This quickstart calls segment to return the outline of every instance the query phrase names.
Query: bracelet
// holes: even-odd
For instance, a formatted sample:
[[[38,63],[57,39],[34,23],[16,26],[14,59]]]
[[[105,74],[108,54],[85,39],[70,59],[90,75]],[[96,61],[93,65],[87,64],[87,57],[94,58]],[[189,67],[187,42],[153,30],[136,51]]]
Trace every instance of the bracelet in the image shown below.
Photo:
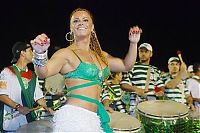
[[[41,60],[44,59],[48,58],[48,50],[45,51],[45,53],[40,53],[42,54],[37,53],[34,49],[33,51],[33,58]]]
[[[17,104],[14,109],[17,110],[22,106],[19,104]]]
[[[47,58],[45,59],[41,59],[41,60],[34,58],[32,58],[32,62],[35,66],[40,67],[44,67],[48,59]]]

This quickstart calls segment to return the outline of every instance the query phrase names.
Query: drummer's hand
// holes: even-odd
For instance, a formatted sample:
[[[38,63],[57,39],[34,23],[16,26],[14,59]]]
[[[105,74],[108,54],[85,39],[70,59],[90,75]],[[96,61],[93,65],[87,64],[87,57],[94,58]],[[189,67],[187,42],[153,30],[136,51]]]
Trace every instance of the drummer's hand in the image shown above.
[[[46,110],[46,111],[50,113],[50,115],[54,115],[55,111],[52,109],[48,107],[44,109]]]
[[[136,91],[136,93],[140,96],[146,97],[147,95],[147,93],[145,93],[145,90],[140,88],[137,88]]]
[[[107,106],[109,107],[105,107],[105,110],[109,112],[109,113],[113,113],[114,111],[111,107]]]
[[[155,95],[158,96],[164,96],[164,92],[162,91],[158,91],[160,92],[155,92]]]
[[[188,104],[188,105],[191,110],[191,111],[195,111],[196,110],[193,104]]]
[[[47,50],[50,45],[50,37],[49,39],[47,35],[43,33],[43,34],[38,35],[35,39],[31,40],[30,42],[33,48],[33,51],[34,49],[36,53],[43,53]]]
[[[28,114],[30,111],[31,110],[27,107],[21,106],[18,108],[17,109],[19,112],[20,113],[24,115]]]

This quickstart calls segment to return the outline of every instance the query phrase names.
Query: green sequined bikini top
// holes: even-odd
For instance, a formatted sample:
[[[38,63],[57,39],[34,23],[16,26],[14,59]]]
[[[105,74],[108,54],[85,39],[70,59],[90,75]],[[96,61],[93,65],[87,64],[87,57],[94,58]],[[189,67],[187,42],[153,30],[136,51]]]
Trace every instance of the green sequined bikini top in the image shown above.
[[[93,64],[87,63],[82,61],[78,55],[73,51],[74,53],[80,61],[80,63],[78,67],[74,70],[65,74],[64,77],[65,78],[78,78],[86,80],[95,81],[102,81],[108,76],[109,70],[108,66],[101,71],[100,70],[96,65],[97,64]]]

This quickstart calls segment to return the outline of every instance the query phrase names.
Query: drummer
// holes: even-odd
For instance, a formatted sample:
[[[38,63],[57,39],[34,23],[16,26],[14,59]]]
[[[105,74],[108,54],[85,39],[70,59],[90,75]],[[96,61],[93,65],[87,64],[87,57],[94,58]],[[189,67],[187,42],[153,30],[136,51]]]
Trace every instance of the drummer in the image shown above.
[[[126,107],[122,100],[121,99],[122,94],[123,92],[120,85],[120,81],[122,80],[123,73],[121,72],[112,72],[112,73],[108,80],[103,83],[103,90],[101,94],[101,98],[104,106],[107,111],[112,112],[112,109],[114,109],[116,111],[118,111],[122,113],[127,113]],[[110,107],[112,108],[111,110]]]
[[[136,116],[135,110],[138,103],[147,100],[155,100],[159,97],[156,96],[163,96],[164,85],[161,79],[161,71],[156,67],[150,64],[151,57],[153,56],[153,49],[150,43],[143,43],[139,46],[138,50],[139,54],[139,61],[135,63],[134,67],[129,71],[125,74],[121,82],[121,88],[125,91],[130,92],[130,96],[126,95],[125,97],[124,95],[122,100],[126,102],[124,103],[130,104],[130,108],[129,109],[130,113],[130,115],[135,116]],[[156,86],[158,89],[159,87],[158,91],[155,91]],[[129,99],[129,103],[128,100],[123,100],[125,99]],[[127,94],[129,93],[125,93],[123,94]]]
[[[195,105],[195,107],[199,112],[200,108],[200,104],[199,106],[200,98],[200,63],[198,62],[193,65],[193,69],[194,75],[186,81],[186,85],[189,90],[190,91],[193,98]]]
[[[170,57],[168,61],[168,67],[169,71],[162,79],[165,84],[166,88],[165,89],[165,94],[168,99],[172,100],[185,104],[187,104],[190,109],[193,110],[194,110],[193,100],[188,89],[186,87],[186,79],[188,75],[187,70],[186,64],[183,62],[181,63],[179,58],[177,57]]]
[[[46,106],[46,100],[45,100],[41,89],[40,89],[36,74],[28,66],[28,64],[32,63],[32,56],[33,58],[32,48],[30,44],[25,42],[18,41],[13,45],[12,50],[13,57],[12,62],[11,60],[12,65],[6,67],[1,71],[0,76],[0,100],[2,103],[0,109],[0,123],[1,131],[4,132],[14,132],[21,126],[36,120],[37,117],[35,111],[40,108],[43,108],[48,111],[54,113],[51,109]],[[37,108],[33,105],[38,105],[36,104],[41,105]]]

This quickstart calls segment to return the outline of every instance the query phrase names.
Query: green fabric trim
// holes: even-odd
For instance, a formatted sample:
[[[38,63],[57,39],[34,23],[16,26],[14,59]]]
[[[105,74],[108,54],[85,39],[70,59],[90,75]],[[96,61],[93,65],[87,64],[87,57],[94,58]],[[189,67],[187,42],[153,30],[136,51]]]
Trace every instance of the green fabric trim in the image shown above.
[[[14,65],[12,65],[12,67],[14,70],[16,74],[21,87],[23,93],[24,99],[25,97],[25,102],[26,102],[28,107],[31,109],[33,108],[33,103],[29,100],[32,99],[33,99],[33,97],[29,97],[30,95],[28,97],[27,91],[25,89],[21,76],[16,66]],[[31,116],[32,116],[32,120],[27,119],[28,121],[29,122],[35,120],[36,118],[37,117],[35,112],[34,111],[34,110],[30,112]],[[35,79],[34,74],[31,75],[33,75],[32,79]]]
[[[2,102],[0,102],[0,132],[4,131],[3,130],[3,122],[4,108],[4,103]]]
[[[110,122],[110,118],[103,105],[103,104],[98,101],[98,100],[90,98],[85,96],[73,94],[66,95],[69,97],[77,98],[85,101],[97,104],[98,107],[97,114],[100,118],[101,124],[102,129],[103,127],[104,132],[108,133],[112,133],[113,132],[108,123]]]
[[[86,83],[80,85],[74,86],[70,88],[69,87],[66,91],[65,89],[65,92],[69,92],[77,89],[86,87],[91,86],[97,84],[101,85],[99,81],[94,81]]]

